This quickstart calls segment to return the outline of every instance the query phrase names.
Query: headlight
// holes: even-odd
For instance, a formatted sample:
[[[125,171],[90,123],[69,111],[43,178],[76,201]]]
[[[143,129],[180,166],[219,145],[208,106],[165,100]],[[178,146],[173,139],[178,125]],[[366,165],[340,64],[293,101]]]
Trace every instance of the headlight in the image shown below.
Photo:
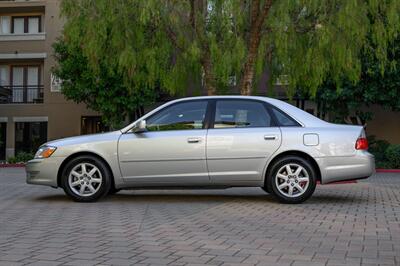
[[[41,146],[36,153],[34,158],[37,159],[47,158],[51,156],[54,152],[56,149],[56,147],[48,146]]]

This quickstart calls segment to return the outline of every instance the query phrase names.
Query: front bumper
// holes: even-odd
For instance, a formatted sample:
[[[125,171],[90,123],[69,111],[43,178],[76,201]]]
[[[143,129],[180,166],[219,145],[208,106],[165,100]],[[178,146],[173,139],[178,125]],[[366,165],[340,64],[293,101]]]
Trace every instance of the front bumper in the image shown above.
[[[34,159],[27,162],[26,167],[26,171],[27,175],[26,180],[27,184],[44,185],[54,187],[58,187],[57,180],[58,170],[62,163],[65,158],[63,157],[51,157],[44,159]]]
[[[342,181],[366,178],[370,176],[375,173],[375,161],[374,156],[366,151],[357,151],[354,156],[339,157],[341,156],[318,158],[317,161],[321,170],[321,183],[324,184],[338,181]]]

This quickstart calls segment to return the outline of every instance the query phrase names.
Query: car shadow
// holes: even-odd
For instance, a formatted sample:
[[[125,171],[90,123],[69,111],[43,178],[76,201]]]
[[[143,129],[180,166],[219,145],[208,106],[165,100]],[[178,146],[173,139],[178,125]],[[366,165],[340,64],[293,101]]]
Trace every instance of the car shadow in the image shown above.
[[[218,192],[213,192],[213,193],[197,191],[193,192],[178,192],[178,193],[171,191],[166,192],[164,191],[135,191],[133,192],[128,190],[120,192],[114,195],[110,195],[98,201],[98,203],[128,202],[141,203],[158,203],[162,204],[169,203],[186,203],[190,204],[197,203],[212,203],[233,202],[237,201],[244,202],[282,204],[275,199],[271,194],[263,193],[255,193],[251,194],[247,192],[242,194],[237,193],[227,194],[218,194]],[[302,205],[354,203],[361,202],[363,199],[358,199],[356,195],[349,197],[344,197],[339,195],[327,194],[318,194],[311,197],[311,198],[302,204]],[[33,198],[32,200],[40,202],[73,202],[70,198],[63,194],[53,194]]]
[[[268,201],[273,202],[277,201],[269,194],[261,195],[224,195],[202,194],[135,194],[117,194],[108,196],[98,201],[99,202],[137,202],[168,203],[192,203],[223,202],[239,200],[256,201]],[[64,202],[73,201],[65,195],[59,194],[61,195],[49,195],[37,197],[32,200],[39,201],[45,201]]]

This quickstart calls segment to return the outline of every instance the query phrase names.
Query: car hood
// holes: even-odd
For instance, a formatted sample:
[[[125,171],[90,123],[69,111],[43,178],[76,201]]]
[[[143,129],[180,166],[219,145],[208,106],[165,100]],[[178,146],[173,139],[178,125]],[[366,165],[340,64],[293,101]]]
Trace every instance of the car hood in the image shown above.
[[[95,142],[99,142],[117,141],[122,132],[118,130],[118,131],[109,132],[105,133],[94,134],[78,136],[65,138],[56,140],[50,141],[44,144],[45,145],[59,147],[74,145],[82,144],[86,144]]]

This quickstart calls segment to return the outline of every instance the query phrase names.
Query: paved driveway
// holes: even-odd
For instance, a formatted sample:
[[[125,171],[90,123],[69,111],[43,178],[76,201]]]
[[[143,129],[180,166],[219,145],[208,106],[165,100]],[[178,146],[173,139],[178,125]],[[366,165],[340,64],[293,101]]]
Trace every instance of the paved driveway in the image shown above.
[[[285,205],[275,202],[271,196],[256,188],[220,190],[125,191],[97,203],[75,203],[66,198],[62,190],[25,184],[24,169],[0,168],[0,265],[158,265],[197,265],[359,265],[400,265],[400,175],[390,174],[379,174],[365,181],[354,184],[331,185],[319,186],[312,199],[301,205]]]

